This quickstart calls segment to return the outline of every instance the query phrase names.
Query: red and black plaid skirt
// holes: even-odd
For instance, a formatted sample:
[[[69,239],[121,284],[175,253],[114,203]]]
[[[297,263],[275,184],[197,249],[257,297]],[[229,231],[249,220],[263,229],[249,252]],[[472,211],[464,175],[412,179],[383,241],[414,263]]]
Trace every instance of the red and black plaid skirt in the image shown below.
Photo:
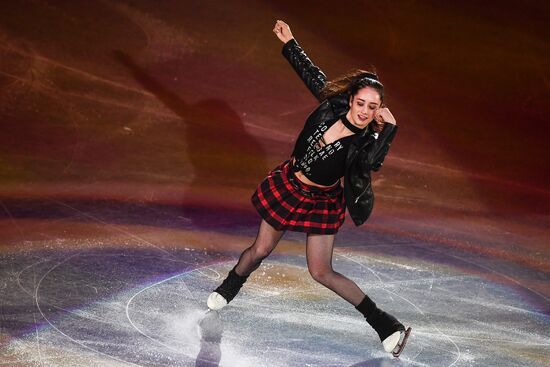
[[[342,188],[339,183],[333,187],[321,188],[305,184],[296,177],[292,169],[290,161],[285,161],[270,172],[268,176],[261,182],[252,196],[251,201],[262,218],[277,230],[288,230],[316,234],[335,234],[343,223],[345,219],[345,207]]]

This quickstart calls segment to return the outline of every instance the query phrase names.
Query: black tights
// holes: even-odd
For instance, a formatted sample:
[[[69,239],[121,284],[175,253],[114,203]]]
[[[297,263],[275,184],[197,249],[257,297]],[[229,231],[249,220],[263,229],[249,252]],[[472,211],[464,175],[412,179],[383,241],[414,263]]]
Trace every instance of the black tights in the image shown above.
[[[258,269],[262,262],[269,254],[269,253],[265,255],[261,256],[257,255],[254,250],[252,246],[243,251],[240,257],[235,268],[236,273],[241,276],[247,277],[253,272]]]
[[[242,253],[235,268],[236,273],[241,276],[247,276],[249,275],[258,268],[263,260],[270,255],[278,243],[284,232],[285,231],[277,231],[266,222],[262,220],[257,236],[253,244]]]

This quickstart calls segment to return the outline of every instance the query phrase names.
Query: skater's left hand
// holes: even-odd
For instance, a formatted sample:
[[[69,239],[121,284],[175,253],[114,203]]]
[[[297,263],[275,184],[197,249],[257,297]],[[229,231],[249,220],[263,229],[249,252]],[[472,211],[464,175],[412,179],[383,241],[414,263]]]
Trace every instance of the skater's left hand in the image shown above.
[[[396,125],[396,120],[390,111],[387,107],[379,107],[374,113],[374,118],[377,122],[382,123],[389,123],[395,125]]]
[[[291,31],[289,26],[285,22],[281,20],[277,20],[273,29],[274,34],[284,43],[288,43],[287,42],[294,38]]]

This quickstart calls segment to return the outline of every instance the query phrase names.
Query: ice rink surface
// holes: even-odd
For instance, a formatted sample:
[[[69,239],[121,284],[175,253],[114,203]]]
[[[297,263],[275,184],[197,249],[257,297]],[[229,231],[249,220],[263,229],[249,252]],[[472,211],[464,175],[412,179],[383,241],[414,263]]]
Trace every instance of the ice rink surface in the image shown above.
[[[164,251],[152,249],[116,249],[22,253],[2,258],[3,295],[2,299],[3,327],[13,338],[5,342],[2,349],[2,364],[74,366],[90,365],[189,366],[468,366],[476,365],[517,366],[529,361],[530,366],[545,366],[550,357],[547,309],[548,301],[545,297],[515,283],[508,277],[509,268],[455,251],[443,251],[435,245],[384,236],[372,236],[372,245],[339,247],[335,254],[335,269],[349,276],[384,308],[414,329],[406,349],[398,361],[383,351],[375,333],[352,307],[309,278],[303,254],[274,254],[251,278],[237,299],[219,313],[206,312],[205,300],[210,292],[223,278],[234,262],[234,256],[188,248]]]
[[[423,241],[419,241],[373,232],[358,237],[356,229],[346,228],[340,235],[334,258],[335,269],[351,278],[384,309],[392,313],[414,330],[400,359],[394,359],[384,352],[376,334],[350,305],[312,280],[308,274],[301,234],[288,234],[281,244],[282,249],[273,254],[251,277],[237,298],[219,313],[206,311],[205,300],[235,263],[238,253],[234,251],[204,250],[196,241],[197,232],[213,243],[252,242],[254,227],[231,230],[215,226],[208,233],[190,223],[178,229],[179,244],[154,245],[147,238],[163,237],[150,231],[126,233],[121,225],[113,226],[113,239],[99,246],[83,238],[72,243],[66,240],[41,241],[44,250],[23,250],[1,257],[2,301],[2,326],[6,337],[1,350],[2,364],[18,366],[127,366],[287,366],[291,365],[318,366],[516,366],[528,362],[532,366],[546,366],[549,356],[548,297],[521,284],[517,279],[535,278],[543,275],[512,264]],[[98,212],[89,215],[99,221]],[[164,217],[177,214],[164,211]],[[172,230],[163,229],[164,237]]]
[[[546,3],[526,1],[520,8],[513,2],[362,2],[276,1],[124,1],[22,1],[0,3],[0,366],[244,366],[388,367],[393,366],[550,366],[550,170],[547,155],[549,105],[546,73],[549,65]],[[375,209],[365,226],[354,227],[349,217],[336,237],[333,268],[354,280],[380,306],[414,330],[399,360],[384,352],[378,337],[353,307],[311,279],[307,269],[303,233],[286,233],[276,250],[250,278],[237,298],[219,312],[207,312],[206,299],[256,237],[259,220],[248,199],[265,174],[290,155],[297,134],[316,102],[280,54],[282,44],[272,34],[275,19],[284,19],[306,51],[330,78],[355,67],[376,66],[386,89],[386,102],[401,128],[381,171],[373,175]]]

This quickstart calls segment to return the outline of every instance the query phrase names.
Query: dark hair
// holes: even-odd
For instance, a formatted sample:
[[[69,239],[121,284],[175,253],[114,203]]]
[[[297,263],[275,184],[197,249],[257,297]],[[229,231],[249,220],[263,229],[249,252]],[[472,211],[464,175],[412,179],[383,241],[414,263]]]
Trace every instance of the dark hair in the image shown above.
[[[320,92],[322,99],[333,97],[339,94],[346,93],[350,96],[355,95],[360,89],[368,86],[373,88],[379,92],[382,102],[384,97],[383,85],[379,80],[378,75],[374,72],[367,71],[359,69],[354,69],[343,75],[327,82],[325,86]]]
[[[384,89],[383,85],[379,80],[378,75],[374,72],[367,71],[359,69],[354,69],[339,77],[326,83],[325,87],[320,91],[321,99],[330,98],[340,94],[346,93],[349,98],[356,95],[359,90],[366,87],[370,87],[374,89],[379,93],[382,104],[383,106],[384,96]],[[383,128],[384,124],[373,120],[373,129],[377,132],[381,132]]]

